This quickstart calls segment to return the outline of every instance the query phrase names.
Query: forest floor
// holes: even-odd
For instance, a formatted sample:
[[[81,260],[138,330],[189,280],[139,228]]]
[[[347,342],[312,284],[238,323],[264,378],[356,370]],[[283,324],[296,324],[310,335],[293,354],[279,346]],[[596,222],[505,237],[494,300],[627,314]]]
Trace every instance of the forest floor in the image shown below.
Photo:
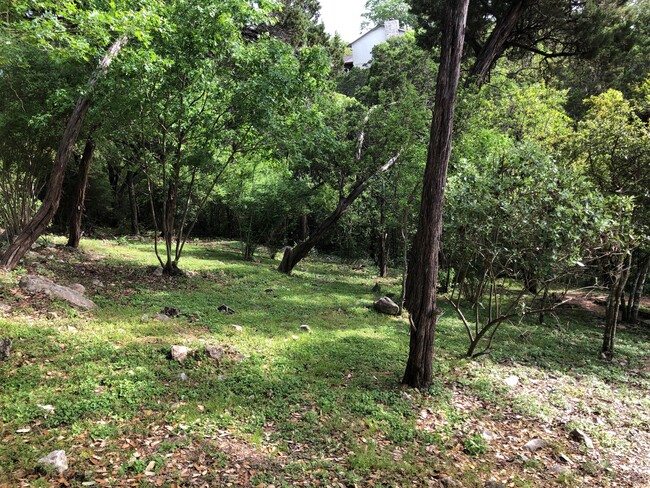
[[[261,255],[259,262],[244,262],[236,242],[193,243],[179,264],[194,274],[177,278],[155,277],[151,243],[125,240],[84,240],[78,252],[54,244],[63,241],[50,237],[13,272],[0,272],[0,337],[13,339],[11,358],[0,363],[0,486],[256,486],[382,486],[535,487],[539,486],[650,487],[650,327],[625,326],[618,335],[616,360],[607,363],[598,357],[603,321],[599,310],[587,310],[577,302],[562,309],[544,325],[523,321],[504,325],[496,335],[492,354],[473,361],[462,357],[468,345],[464,327],[449,308],[440,319],[433,385],[428,392],[415,391],[399,385],[408,350],[408,327],[406,319],[380,315],[371,309],[375,269],[317,257],[300,264],[291,278],[275,272],[278,261]],[[26,293],[18,285],[19,278],[28,273],[46,276],[63,285],[81,283],[99,308],[84,313],[43,295]],[[67,453],[69,468],[60,474],[37,467],[38,459],[59,448]],[[185,345],[195,350],[182,364],[169,358],[172,345]],[[383,292],[399,293],[399,276],[381,280]],[[166,307],[178,308],[179,315],[166,321],[153,318]],[[224,356],[218,361],[205,354],[206,345],[221,346]],[[593,447],[573,439],[570,433],[577,428],[593,441]],[[533,453],[523,447],[536,437],[545,443]],[[233,314],[217,311],[222,304],[232,308]]]

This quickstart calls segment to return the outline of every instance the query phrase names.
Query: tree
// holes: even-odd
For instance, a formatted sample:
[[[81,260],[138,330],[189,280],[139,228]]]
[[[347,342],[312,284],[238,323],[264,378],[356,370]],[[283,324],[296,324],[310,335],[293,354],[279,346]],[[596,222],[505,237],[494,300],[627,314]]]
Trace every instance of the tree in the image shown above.
[[[414,27],[417,23],[415,16],[411,13],[410,8],[408,3],[402,0],[367,0],[364,6],[365,11],[362,15],[363,20],[361,24],[361,30],[373,25],[380,25],[389,20],[399,20],[400,26],[407,27]]]
[[[444,14],[440,64],[436,87],[436,94],[426,166],[423,181],[423,188],[417,234],[415,238],[412,261],[407,282],[406,306],[411,327],[408,361],[402,382],[412,387],[426,389],[431,385],[433,372],[432,367],[436,321],[436,287],[439,262],[439,252],[442,229],[442,216],[447,169],[451,148],[455,103],[459,80],[469,0],[449,0],[446,4]]]

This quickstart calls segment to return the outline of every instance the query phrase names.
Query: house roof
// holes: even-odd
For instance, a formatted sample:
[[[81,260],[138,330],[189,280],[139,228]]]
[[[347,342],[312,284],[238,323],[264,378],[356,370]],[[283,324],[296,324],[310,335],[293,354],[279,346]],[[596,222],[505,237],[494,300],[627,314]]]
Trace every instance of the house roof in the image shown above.
[[[384,24],[379,24],[377,25],[376,25],[372,28],[362,34],[356,39],[348,44],[349,48],[350,47],[355,43],[377,29],[385,27],[384,26]],[[406,32],[406,28],[405,28],[400,25],[397,30],[401,33],[405,33]]]

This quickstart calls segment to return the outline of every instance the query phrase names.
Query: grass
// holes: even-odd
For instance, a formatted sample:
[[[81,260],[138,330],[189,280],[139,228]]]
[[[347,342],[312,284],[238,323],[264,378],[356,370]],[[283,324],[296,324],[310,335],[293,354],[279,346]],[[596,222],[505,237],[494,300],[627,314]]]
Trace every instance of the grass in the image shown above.
[[[466,486],[480,486],[491,477],[517,486],[580,485],[616,479],[619,486],[639,486],[646,464],[637,471],[616,472],[617,455],[635,452],[635,442],[648,443],[650,415],[647,332],[628,329],[618,335],[618,362],[604,363],[596,357],[601,331],[595,317],[573,310],[562,315],[562,325],[506,324],[500,329],[492,355],[473,362],[461,357],[467,346],[463,326],[448,309],[439,322],[435,382],[429,392],[412,391],[399,386],[409,345],[407,320],[377,314],[371,309],[374,268],[353,269],[337,260],[307,259],[290,278],[275,272],[277,262],[262,255],[256,263],[242,261],[237,242],[195,243],[189,246],[180,266],[196,272],[194,277],[155,278],[148,267],[157,265],[149,243],[120,240],[85,240],[80,252],[52,246],[59,238],[52,237],[17,271],[0,274],[0,301],[13,307],[0,321],[0,336],[13,339],[12,359],[0,364],[0,485],[47,485],[59,477],[36,469],[36,460],[55,449],[66,449],[71,468],[62,475],[71,486],[102,485],[168,486],[190,484],[257,486],[334,485],[425,486],[451,476]],[[44,297],[24,295],[16,286],[19,277],[28,272],[49,276],[62,284],[81,282],[99,307],[94,313],[84,313]],[[566,435],[576,425],[593,437],[600,456],[612,465],[598,464]],[[521,464],[516,460],[522,445],[535,435],[545,437],[554,445]],[[240,353],[217,363],[203,353],[206,344],[229,346]],[[576,460],[572,472],[554,476],[547,470],[562,452]],[[196,351],[182,365],[168,358],[172,344],[187,345]],[[165,322],[142,318],[159,312],[168,305],[181,309],[181,316]],[[382,281],[383,292],[399,292],[399,276]],[[512,374],[521,378],[517,388],[508,388],[502,380]],[[497,433],[497,440],[486,442],[480,434],[482,427]],[[236,311],[231,315],[216,311],[224,303]],[[527,343],[520,340],[522,330],[531,331]],[[300,324],[308,324],[312,333],[300,331]]]

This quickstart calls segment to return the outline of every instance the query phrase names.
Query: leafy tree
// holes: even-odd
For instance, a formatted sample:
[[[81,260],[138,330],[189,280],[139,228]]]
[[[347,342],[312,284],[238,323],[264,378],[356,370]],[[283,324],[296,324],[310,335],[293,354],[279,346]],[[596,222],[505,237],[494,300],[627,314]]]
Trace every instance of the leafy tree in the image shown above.
[[[362,15],[363,20],[361,24],[361,30],[373,25],[380,25],[389,20],[399,20],[400,26],[407,27],[414,27],[416,24],[416,17],[411,13],[409,4],[401,0],[367,0],[365,4],[365,11]]]

